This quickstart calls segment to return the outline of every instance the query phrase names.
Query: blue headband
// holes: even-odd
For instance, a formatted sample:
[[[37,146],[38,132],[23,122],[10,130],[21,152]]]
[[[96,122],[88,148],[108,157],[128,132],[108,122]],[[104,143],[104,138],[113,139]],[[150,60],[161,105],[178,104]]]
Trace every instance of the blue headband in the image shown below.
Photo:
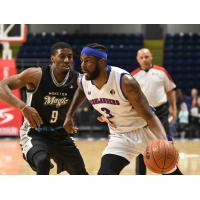
[[[87,47],[84,47],[81,52],[81,55],[85,54],[86,55],[90,55],[95,56],[101,58],[105,60],[107,60],[107,53],[105,52],[103,52],[99,50]]]

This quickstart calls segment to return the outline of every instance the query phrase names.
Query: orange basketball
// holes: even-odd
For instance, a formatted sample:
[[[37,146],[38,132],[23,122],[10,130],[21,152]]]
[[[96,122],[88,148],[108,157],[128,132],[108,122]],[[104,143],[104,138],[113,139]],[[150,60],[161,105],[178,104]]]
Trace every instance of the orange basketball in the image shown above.
[[[152,171],[152,172],[161,174],[164,173],[171,171],[176,165],[178,162],[179,156],[178,152],[172,143],[169,142],[164,140],[156,140],[149,143],[144,153],[144,160],[146,167]]]

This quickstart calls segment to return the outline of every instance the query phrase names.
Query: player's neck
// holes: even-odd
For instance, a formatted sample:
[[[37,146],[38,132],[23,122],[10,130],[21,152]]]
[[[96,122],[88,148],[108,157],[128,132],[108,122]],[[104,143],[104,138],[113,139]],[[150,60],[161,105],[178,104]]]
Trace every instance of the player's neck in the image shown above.
[[[100,71],[99,77],[95,80],[93,80],[93,82],[98,89],[101,89],[105,83],[107,83],[109,76],[109,72],[108,68],[105,68],[101,73]]]
[[[62,73],[57,70],[52,66],[51,65],[52,69],[51,68],[54,79],[55,78],[58,83],[59,83],[63,82],[69,72],[65,73],[67,74]]]

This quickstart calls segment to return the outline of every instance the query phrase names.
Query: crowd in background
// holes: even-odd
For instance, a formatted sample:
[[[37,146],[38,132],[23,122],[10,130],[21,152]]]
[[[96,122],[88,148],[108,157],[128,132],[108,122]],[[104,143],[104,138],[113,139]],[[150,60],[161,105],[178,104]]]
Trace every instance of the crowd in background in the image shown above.
[[[190,95],[184,95],[181,89],[177,89],[176,93],[177,101],[177,110],[178,110],[176,123],[172,123],[171,126],[171,130],[175,138],[182,138],[180,139],[189,138],[187,139],[196,138],[200,138],[200,97],[198,89],[194,88],[192,89],[191,90]]]

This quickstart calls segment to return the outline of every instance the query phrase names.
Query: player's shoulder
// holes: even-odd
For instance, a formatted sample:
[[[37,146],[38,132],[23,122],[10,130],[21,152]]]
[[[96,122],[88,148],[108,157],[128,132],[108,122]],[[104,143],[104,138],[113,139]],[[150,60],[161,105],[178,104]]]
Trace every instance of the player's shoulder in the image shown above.
[[[16,76],[18,76],[17,78],[20,80],[26,85],[27,89],[31,91],[35,89],[39,83],[41,79],[42,75],[42,71],[41,67],[30,67],[24,70],[20,73]]]
[[[30,72],[37,72],[42,70],[42,68],[37,66],[33,67],[29,67],[23,71]]]
[[[26,76],[24,77],[34,76],[32,75],[37,76],[41,76],[42,72],[42,71],[41,67],[30,67],[24,70],[20,73],[20,76],[22,77]]]
[[[82,80],[84,76],[84,75],[80,73],[78,73],[78,75],[77,82],[79,86],[80,84],[81,82],[82,84]]]
[[[78,77],[80,73],[74,69],[70,69],[69,73],[70,71],[70,75],[77,76]]]
[[[131,74],[129,72],[119,67],[113,66],[108,66],[109,69],[113,72],[117,74]]]
[[[69,75],[69,81],[76,82],[77,82],[78,79],[79,81],[79,76],[80,76],[79,72],[75,71],[77,70],[71,69],[70,68]]]
[[[120,85],[122,81],[123,85],[125,82],[125,84],[131,81],[135,80],[131,74],[127,71],[121,68],[113,66],[111,66],[111,69],[114,73],[116,78],[117,75],[118,79],[119,81],[120,79]]]

